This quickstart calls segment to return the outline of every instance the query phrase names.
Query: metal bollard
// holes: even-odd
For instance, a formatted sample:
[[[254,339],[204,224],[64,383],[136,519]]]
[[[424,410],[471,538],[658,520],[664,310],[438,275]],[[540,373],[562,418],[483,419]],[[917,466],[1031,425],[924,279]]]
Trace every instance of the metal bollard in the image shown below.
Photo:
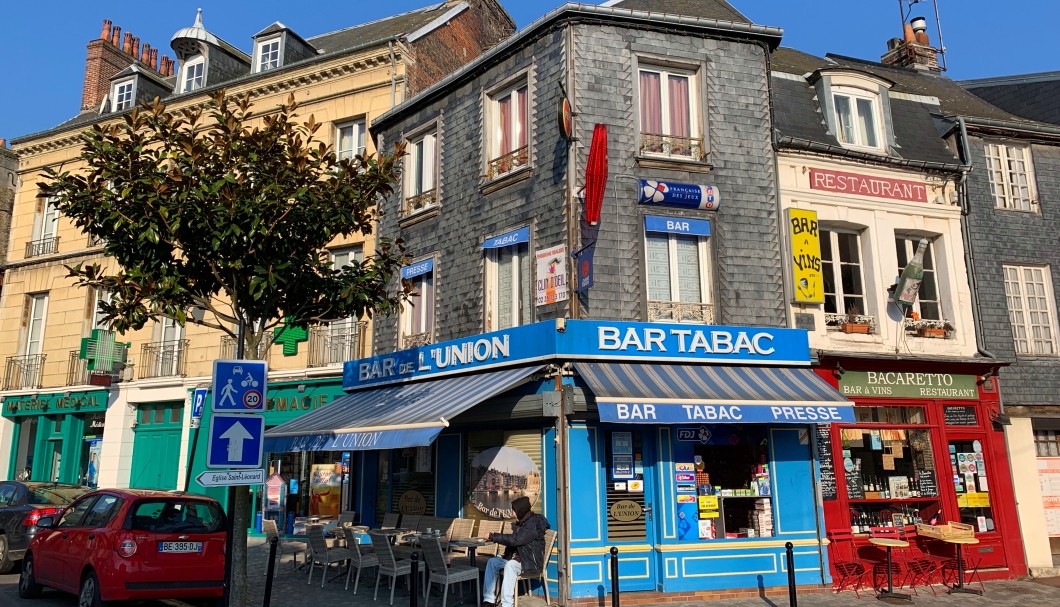
[[[265,585],[263,607],[270,607],[271,601],[271,594],[274,576],[274,571],[275,561],[278,545],[279,537],[270,537],[269,542],[270,546],[269,551],[267,574]]]
[[[419,552],[413,552],[410,557],[410,566],[411,568],[409,584],[410,598],[410,607],[417,607],[419,574]]]
[[[797,599],[794,558],[793,547],[793,543],[789,541],[785,543],[788,580],[789,602],[789,607],[797,607]]]
[[[611,599],[612,607],[620,607],[619,586],[618,555],[618,551],[617,547],[611,547],[610,552]]]

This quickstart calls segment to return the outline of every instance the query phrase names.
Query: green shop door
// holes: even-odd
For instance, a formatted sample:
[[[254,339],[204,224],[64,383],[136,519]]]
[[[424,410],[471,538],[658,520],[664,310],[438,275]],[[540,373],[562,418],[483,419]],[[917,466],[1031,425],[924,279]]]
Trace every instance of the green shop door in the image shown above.
[[[177,488],[179,461],[184,403],[180,401],[173,402],[149,403],[138,406],[130,480],[130,488],[173,490]]]

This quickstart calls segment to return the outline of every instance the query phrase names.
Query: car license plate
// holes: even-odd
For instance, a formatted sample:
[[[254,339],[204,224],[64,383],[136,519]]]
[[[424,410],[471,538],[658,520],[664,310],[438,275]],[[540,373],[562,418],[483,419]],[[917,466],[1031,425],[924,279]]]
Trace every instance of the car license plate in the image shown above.
[[[203,548],[203,542],[198,542],[163,541],[159,542],[158,551],[164,553],[189,553],[202,552]]]

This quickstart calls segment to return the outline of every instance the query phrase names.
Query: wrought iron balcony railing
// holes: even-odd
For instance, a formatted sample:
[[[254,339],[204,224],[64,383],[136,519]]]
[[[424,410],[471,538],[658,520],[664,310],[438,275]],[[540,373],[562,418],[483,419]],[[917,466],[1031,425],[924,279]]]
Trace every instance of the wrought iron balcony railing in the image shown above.
[[[235,338],[226,335],[221,337],[220,348],[220,359],[234,359],[238,358]],[[273,342],[271,334],[262,338],[258,346],[258,353],[257,360],[270,360],[271,347]]]
[[[345,363],[349,361],[365,357],[365,337],[367,330],[367,322],[360,321],[352,323],[338,323],[327,326],[312,327],[309,337],[309,367],[320,367]]]
[[[25,258],[32,258],[57,252],[59,239],[58,235],[53,237],[44,238],[27,242],[25,249]]]
[[[428,345],[432,343],[432,339],[431,332],[424,332],[415,334],[407,335],[402,338],[402,348],[405,349]]]
[[[89,361],[81,358],[79,350],[74,350],[69,353],[66,384],[68,386],[88,385],[107,386],[117,383],[130,381],[134,380],[133,364],[124,362],[111,371],[95,370],[88,370]],[[128,348],[123,344],[118,344],[118,347]]]
[[[528,146],[525,146],[490,161],[488,165],[487,178],[492,179],[499,177],[520,168],[527,166],[528,162]]]
[[[641,133],[641,140],[640,151],[642,155],[660,156],[685,160],[702,160],[704,156],[703,143],[703,138],[684,137],[672,135]]]
[[[404,202],[403,215],[410,215],[435,207],[437,203],[436,189],[431,189],[420,194],[408,197]]]
[[[190,340],[178,340],[148,343],[143,345],[140,361],[139,379],[144,379],[160,377],[181,376],[185,375],[186,357]]]
[[[12,356],[7,358],[4,380],[4,390],[35,389],[42,387],[42,375],[46,354],[35,354],[33,355]]]
[[[713,304],[684,302],[662,301],[648,301],[648,320],[652,322],[689,322],[707,324],[714,324],[714,308]]]

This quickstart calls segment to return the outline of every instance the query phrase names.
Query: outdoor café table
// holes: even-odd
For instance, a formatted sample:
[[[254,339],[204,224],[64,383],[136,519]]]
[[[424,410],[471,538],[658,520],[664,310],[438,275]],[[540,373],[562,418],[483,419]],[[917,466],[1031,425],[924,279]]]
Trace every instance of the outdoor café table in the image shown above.
[[[468,549],[468,558],[469,564],[473,567],[477,566],[476,559],[476,548],[483,546],[486,542],[486,540],[482,538],[468,538],[450,541],[450,546],[465,547]]]
[[[964,585],[964,566],[962,546],[966,544],[970,545],[980,543],[976,537],[961,536],[959,537],[945,537],[941,538],[943,542],[954,544],[956,545],[957,567],[957,582],[948,591],[948,593],[971,593],[981,595],[983,594],[982,590],[969,588]]]
[[[416,530],[399,528],[393,529],[371,529],[370,533],[377,533],[387,537],[391,544],[395,543],[397,538],[400,536],[407,535],[415,532]]]
[[[887,588],[885,592],[881,590],[877,597],[879,599],[898,599],[912,601],[912,595],[900,593],[895,593],[893,589],[892,566],[892,547],[908,547],[908,541],[889,538],[877,537],[871,537],[868,542],[876,546],[881,546],[886,548],[887,577]]]

